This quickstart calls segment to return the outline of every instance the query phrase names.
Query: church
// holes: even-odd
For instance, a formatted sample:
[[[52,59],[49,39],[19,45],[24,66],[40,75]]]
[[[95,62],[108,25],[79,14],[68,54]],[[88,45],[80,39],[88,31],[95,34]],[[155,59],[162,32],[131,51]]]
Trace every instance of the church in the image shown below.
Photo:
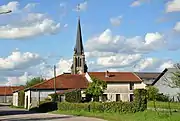
[[[78,89],[85,90],[88,86],[88,84],[92,82],[92,77],[95,77],[107,83],[107,88],[104,92],[104,96],[106,97],[106,101],[132,101],[133,99],[133,90],[139,88],[144,88],[147,86],[144,82],[142,78],[137,74],[133,72],[111,72],[107,71],[101,72],[90,72],[88,71],[88,67],[86,64],[86,60],[84,52],[82,35],[80,19],[79,17],[77,27],[76,44],[74,48],[73,58],[73,62],[71,68],[71,73],[64,73],[48,80],[46,80],[42,82],[24,90],[25,92],[25,108],[29,109],[29,108],[37,106],[39,102],[45,100],[48,96],[50,94],[61,91],[66,91],[70,89]],[[18,106],[18,91],[20,90],[16,90],[13,94],[13,105]],[[151,75],[153,79],[155,75]],[[83,93],[82,96],[84,96]]]

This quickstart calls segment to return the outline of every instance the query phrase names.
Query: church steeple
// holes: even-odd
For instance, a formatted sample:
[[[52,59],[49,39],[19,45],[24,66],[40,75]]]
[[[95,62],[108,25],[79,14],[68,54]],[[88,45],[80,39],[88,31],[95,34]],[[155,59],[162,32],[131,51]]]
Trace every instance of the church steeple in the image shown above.
[[[77,33],[76,40],[76,44],[74,48],[73,63],[71,67],[71,72],[72,74],[76,74],[80,72],[78,71],[81,71],[83,73],[87,72],[87,68],[88,69],[86,64],[85,61],[84,49],[83,47],[82,36],[81,29],[80,18],[78,18]]]
[[[75,54],[79,55],[84,54],[83,44],[82,39],[81,29],[80,18],[78,18],[78,23],[77,30],[76,43],[74,50],[74,54]]]

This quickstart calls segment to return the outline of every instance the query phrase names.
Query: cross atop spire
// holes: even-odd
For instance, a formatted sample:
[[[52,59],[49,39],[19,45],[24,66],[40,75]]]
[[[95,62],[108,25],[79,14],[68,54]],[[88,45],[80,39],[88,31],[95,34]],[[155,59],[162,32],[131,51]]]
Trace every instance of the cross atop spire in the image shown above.
[[[80,55],[84,54],[84,52],[82,40],[81,27],[80,22],[80,18],[79,16],[78,21],[77,31],[76,44],[74,50],[75,51],[74,54]]]

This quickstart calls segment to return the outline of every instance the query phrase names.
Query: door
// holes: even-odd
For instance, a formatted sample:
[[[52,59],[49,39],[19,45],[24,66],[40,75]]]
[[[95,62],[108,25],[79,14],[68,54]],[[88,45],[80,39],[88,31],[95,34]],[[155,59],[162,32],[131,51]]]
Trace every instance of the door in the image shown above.
[[[116,94],[116,101],[120,101],[120,94]]]
[[[28,109],[28,96],[26,96],[26,107],[24,108]]]

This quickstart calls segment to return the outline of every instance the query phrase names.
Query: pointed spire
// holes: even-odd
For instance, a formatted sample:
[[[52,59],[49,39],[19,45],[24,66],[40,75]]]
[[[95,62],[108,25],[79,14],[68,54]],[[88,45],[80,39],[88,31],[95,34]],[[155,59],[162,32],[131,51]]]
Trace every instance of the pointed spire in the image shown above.
[[[80,21],[80,16],[78,19],[77,33],[76,41],[76,45],[74,49],[75,53],[76,54],[80,55],[84,54],[84,52],[82,40],[81,28]]]

